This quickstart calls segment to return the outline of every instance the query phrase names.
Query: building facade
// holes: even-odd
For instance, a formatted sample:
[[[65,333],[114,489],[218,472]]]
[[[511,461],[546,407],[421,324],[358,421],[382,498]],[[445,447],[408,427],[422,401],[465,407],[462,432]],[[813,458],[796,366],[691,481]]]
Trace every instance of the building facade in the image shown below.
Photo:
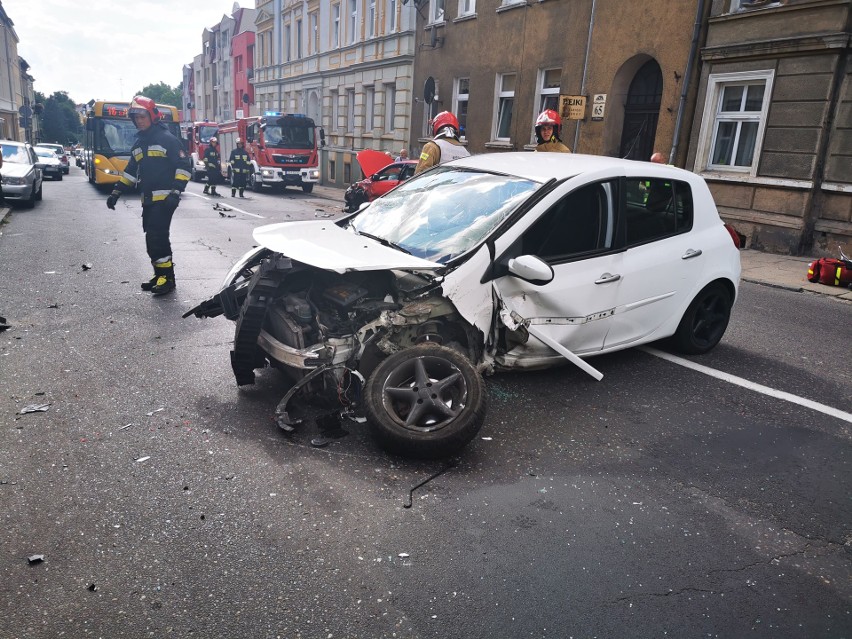
[[[14,28],[14,24],[7,14],[4,8],[0,4],[0,61],[0,138],[20,141],[25,139],[23,130],[19,124],[19,113],[21,93],[20,63],[17,48],[19,40]]]
[[[366,148],[395,153],[408,144],[413,94],[411,84],[416,47],[415,41],[416,3],[399,0],[257,0],[254,82],[256,105],[260,113],[270,111],[306,114],[324,129],[327,144],[321,154],[322,184],[343,186],[361,177],[354,153]]]
[[[709,20],[706,43],[702,50],[701,92],[698,99],[687,167],[706,177],[723,216],[748,238],[749,245],[767,251],[795,254],[837,255],[838,244],[852,250],[852,64],[850,60],[850,2],[843,0],[797,0],[773,1],[715,0]]]

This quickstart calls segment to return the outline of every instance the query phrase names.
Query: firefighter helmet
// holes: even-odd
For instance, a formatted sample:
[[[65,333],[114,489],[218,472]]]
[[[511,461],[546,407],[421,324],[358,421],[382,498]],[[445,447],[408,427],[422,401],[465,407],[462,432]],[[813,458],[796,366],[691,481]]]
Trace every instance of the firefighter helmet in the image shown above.
[[[141,95],[137,95],[132,99],[128,113],[129,117],[143,113],[148,113],[151,118],[152,123],[157,122],[160,118],[160,114],[154,101],[150,98]]]
[[[460,126],[458,120],[454,114],[448,111],[443,111],[435,116],[431,121],[433,137],[440,137],[447,136],[457,138],[460,131]],[[451,128],[451,132],[446,130]]]
[[[218,144],[218,138],[214,136],[209,139],[209,143],[212,144]]]
[[[243,140],[239,137],[237,137],[235,141],[236,144],[242,144]]]
[[[541,127],[545,125],[553,126],[553,135],[556,139],[561,141],[561,118],[557,112],[548,108],[540,114],[537,119],[535,125],[535,131],[537,140],[539,144],[549,141],[544,139],[541,135]]]

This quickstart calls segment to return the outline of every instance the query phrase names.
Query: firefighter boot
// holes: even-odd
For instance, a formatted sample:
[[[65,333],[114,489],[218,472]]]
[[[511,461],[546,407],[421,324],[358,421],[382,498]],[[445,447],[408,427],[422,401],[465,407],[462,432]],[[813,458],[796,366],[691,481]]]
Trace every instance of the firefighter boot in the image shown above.
[[[209,184],[205,184],[203,191],[204,194],[209,194],[209,188],[210,190]]]
[[[158,276],[156,272],[156,264],[155,266],[155,272],[151,279],[147,281],[140,284],[140,288],[144,291],[151,291],[157,282]]]
[[[174,266],[171,260],[164,262],[155,264],[156,281],[151,290],[152,295],[157,296],[163,295],[175,290],[176,284],[174,274]]]
[[[236,188],[232,188],[231,191],[231,198],[236,197]]]
[[[218,194],[216,190],[216,185],[212,186],[211,191],[210,193],[211,197],[221,197],[220,194]]]
[[[244,188],[239,188],[239,196],[240,198],[244,198]]]

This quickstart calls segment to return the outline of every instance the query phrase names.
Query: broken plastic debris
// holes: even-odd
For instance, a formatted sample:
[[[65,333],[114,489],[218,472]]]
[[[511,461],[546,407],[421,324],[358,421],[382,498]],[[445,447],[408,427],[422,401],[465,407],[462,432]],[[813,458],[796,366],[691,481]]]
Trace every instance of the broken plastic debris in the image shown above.
[[[398,554],[399,559],[400,558],[408,558],[410,557],[409,553],[402,552]]]
[[[87,588],[90,591],[95,592],[98,590],[98,586],[96,584],[92,583],[88,585]]]
[[[119,431],[124,430],[132,426],[132,423],[129,423],[124,426],[123,426],[118,429]]]
[[[50,405],[48,402],[47,404],[32,404],[26,406],[20,410],[19,414],[24,414],[38,412],[48,412]]]
[[[135,459],[135,460],[137,463],[144,462],[149,459],[150,459],[150,456],[146,456],[139,458]]]
[[[89,270],[93,268],[93,265],[90,263],[85,263],[81,265],[83,270]]]
[[[7,319],[4,317],[0,316],[0,332],[6,330],[11,327],[7,324]]]
[[[491,437],[482,437],[481,439],[484,441],[492,441],[493,438]]]
[[[162,407],[147,413],[146,412],[146,416],[151,416],[158,412],[162,411],[165,409]]]
[[[45,558],[43,554],[36,554],[29,556],[27,559],[29,564],[37,564],[43,562]]]

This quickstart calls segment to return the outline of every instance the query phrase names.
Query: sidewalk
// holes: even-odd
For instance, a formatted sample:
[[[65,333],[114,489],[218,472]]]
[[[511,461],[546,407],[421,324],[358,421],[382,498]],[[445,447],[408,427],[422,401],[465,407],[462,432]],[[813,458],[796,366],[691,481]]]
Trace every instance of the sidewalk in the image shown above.
[[[749,249],[740,250],[742,269],[741,280],[796,291],[806,291],[852,302],[852,289],[809,282],[806,277],[808,264],[816,258],[771,254]],[[342,211],[343,197],[343,190],[331,187],[315,186],[312,196],[340,202]],[[10,211],[8,207],[0,208],[0,224]]]

